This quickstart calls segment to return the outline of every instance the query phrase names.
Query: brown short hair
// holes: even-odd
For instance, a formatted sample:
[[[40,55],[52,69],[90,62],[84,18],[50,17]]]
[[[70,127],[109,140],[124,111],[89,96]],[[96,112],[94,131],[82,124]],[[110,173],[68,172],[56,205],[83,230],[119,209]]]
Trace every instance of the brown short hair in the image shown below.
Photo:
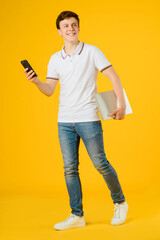
[[[79,18],[77,14],[71,11],[64,11],[60,13],[58,17],[57,16],[56,25],[57,29],[60,29],[59,23],[61,23],[59,22],[67,18],[74,17],[76,20],[77,18],[78,24],[79,27]]]

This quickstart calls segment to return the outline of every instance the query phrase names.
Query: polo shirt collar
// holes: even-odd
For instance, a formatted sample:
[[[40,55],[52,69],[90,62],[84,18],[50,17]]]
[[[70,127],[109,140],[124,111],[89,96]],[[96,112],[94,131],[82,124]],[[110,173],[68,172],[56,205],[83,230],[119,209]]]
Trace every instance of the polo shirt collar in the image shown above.
[[[80,55],[83,49],[84,45],[84,43],[80,41],[79,42],[79,43],[77,47],[73,53],[71,54],[75,53],[74,54]],[[63,59],[64,59],[68,56],[69,56],[64,50],[64,45],[62,48],[61,54]]]

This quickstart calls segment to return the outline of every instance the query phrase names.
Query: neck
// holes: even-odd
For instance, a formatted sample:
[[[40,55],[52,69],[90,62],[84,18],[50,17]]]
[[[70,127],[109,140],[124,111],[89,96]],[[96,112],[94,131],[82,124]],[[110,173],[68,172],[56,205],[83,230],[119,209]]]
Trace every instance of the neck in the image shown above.
[[[78,45],[80,41],[77,39],[77,41],[73,42],[65,42],[64,47],[64,51],[69,55],[71,55],[74,51]]]

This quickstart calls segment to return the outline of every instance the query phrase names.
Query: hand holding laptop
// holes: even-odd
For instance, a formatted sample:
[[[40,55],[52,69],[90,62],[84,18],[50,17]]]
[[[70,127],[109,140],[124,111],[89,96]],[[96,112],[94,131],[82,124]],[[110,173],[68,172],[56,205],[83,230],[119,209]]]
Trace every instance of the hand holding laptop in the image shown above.
[[[132,110],[125,92],[124,87],[123,90],[125,99],[126,107],[125,109],[119,107],[119,102],[115,93],[114,90],[104,92],[100,93],[96,93],[95,95],[95,99],[99,110],[102,118],[103,120],[112,119],[110,118],[117,119],[123,119],[126,113],[127,114],[131,114],[132,112]]]
[[[107,115],[110,116],[115,115],[113,119],[120,120],[125,118],[125,112],[126,108],[117,108],[111,113]]]

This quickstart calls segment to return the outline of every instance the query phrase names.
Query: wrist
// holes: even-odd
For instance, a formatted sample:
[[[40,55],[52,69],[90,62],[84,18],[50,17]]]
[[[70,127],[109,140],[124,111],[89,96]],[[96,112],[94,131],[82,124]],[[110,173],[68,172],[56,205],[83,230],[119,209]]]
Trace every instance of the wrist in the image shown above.
[[[37,77],[33,83],[36,85],[38,85],[40,81]]]
[[[124,109],[126,109],[126,105],[124,104],[125,105],[120,105],[119,108]]]

